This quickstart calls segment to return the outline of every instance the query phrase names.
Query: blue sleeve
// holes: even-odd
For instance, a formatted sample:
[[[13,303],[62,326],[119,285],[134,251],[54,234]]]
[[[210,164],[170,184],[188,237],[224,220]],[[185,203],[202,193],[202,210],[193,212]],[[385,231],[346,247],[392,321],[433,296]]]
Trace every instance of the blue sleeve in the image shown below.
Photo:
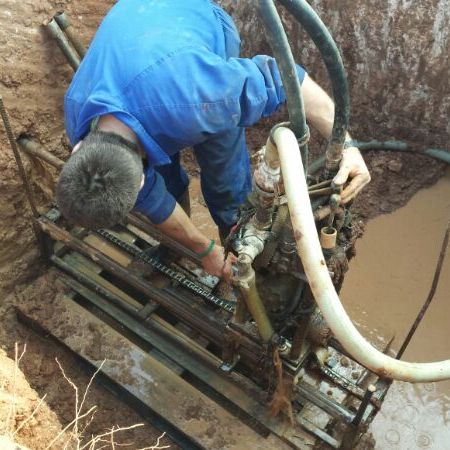
[[[175,198],[169,193],[165,185],[165,183],[161,175],[152,168],[150,167],[145,170],[145,183],[139,193],[136,201],[135,208],[138,212],[142,213],[148,217],[153,223],[157,225],[163,222],[171,215],[175,208],[176,204]]]
[[[235,127],[248,127],[275,112],[286,99],[278,67],[274,58],[262,54],[251,58],[230,58],[226,60],[204,49],[188,48],[167,60],[158,67],[144,74],[129,87],[127,99],[132,111],[136,112],[142,122],[150,121],[147,126],[159,129],[170,136],[174,133],[179,141],[201,142],[201,137],[222,132]],[[297,65],[298,81],[302,82],[306,73],[303,68]]]
[[[79,103],[73,100],[66,95],[64,101],[64,107],[65,127],[69,140],[73,147],[80,139],[77,135],[77,120],[79,113],[80,107]]]

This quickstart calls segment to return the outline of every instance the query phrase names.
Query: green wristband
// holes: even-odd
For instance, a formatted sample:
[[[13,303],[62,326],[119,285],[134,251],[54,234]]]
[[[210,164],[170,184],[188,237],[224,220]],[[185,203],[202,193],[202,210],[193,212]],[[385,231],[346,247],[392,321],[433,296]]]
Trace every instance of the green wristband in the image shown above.
[[[210,242],[210,243],[207,248],[203,251],[199,253],[196,253],[196,254],[199,258],[203,258],[209,255],[212,251],[214,247],[215,243],[215,242],[212,238]]]

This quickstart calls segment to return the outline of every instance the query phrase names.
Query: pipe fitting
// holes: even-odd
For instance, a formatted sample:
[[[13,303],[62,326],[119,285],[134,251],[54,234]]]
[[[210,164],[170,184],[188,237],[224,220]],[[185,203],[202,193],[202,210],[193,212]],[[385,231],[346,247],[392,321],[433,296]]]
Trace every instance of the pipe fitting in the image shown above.
[[[322,249],[327,250],[331,250],[335,248],[336,246],[337,236],[337,232],[336,228],[332,227],[322,227],[321,232],[320,241]]]
[[[236,250],[240,256],[238,257],[245,256],[244,255],[250,259],[250,265],[256,257],[263,251],[265,242],[268,237],[268,232],[264,230],[257,227],[254,222],[250,222],[246,228],[246,229],[239,245]]]
[[[254,174],[254,181],[257,187],[265,193],[274,195],[275,192],[278,192],[278,187],[280,180],[280,164],[276,152],[276,148],[274,151],[274,146],[269,139],[265,147],[263,147],[263,157],[259,162]],[[275,160],[273,157],[275,154]]]

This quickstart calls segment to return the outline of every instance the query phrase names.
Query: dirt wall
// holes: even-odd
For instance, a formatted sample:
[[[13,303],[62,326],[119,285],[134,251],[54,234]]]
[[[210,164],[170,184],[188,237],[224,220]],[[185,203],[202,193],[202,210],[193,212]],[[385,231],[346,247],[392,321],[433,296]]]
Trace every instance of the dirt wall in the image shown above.
[[[43,21],[61,9],[66,9],[81,34],[84,42],[89,42],[104,13],[115,2],[106,0],[99,1],[91,0],[61,2],[41,0],[0,0],[0,93],[10,114],[12,126],[16,135],[26,132],[37,139],[58,156],[63,156],[66,152],[63,122],[63,96],[72,75],[71,71],[60,51],[42,26]],[[0,287],[7,287],[29,275],[31,271],[25,270],[35,261],[36,253],[34,239],[28,218],[29,212],[14,160],[3,130],[3,125],[0,126],[0,224]],[[49,172],[36,161],[26,160],[26,166],[28,173],[33,167],[34,189],[40,204],[47,204],[51,185]]]
[[[365,139],[370,137],[404,139],[420,145],[448,146],[450,131],[449,111],[450,107],[450,0],[425,0],[418,2],[407,0],[312,0],[310,2],[329,29],[341,50],[349,81],[352,104],[352,128],[359,139]],[[259,19],[255,15],[252,1],[221,0],[221,4],[231,12],[240,28],[244,54],[251,55],[270,51]],[[319,55],[313,44],[298,24],[291,19],[286,11],[281,9],[296,60],[307,68],[308,72],[323,85],[327,87],[328,80]]]
[[[450,101],[449,28],[449,0],[426,0],[419,2],[392,0],[381,2],[373,0],[313,0],[312,4],[318,9],[342,50],[350,81],[353,108],[352,131],[357,138],[389,138],[408,139],[420,145],[447,146],[450,130],[448,111]],[[42,27],[42,22],[59,10],[65,9],[87,45],[103,15],[115,1],[111,0],[54,1],[50,0],[0,0],[0,91],[9,110],[15,134],[28,133],[61,158],[69,152],[63,128],[62,100],[72,73],[60,51]],[[27,217],[28,211],[19,177],[4,133],[0,130],[0,223],[0,287],[9,287],[22,276],[34,275],[27,268],[36,255],[34,240]],[[371,213],[386,212],[402,203],[423,184],[435,179],[441,167],[425,158],[391,155],[368,155],[374,178],[367,195],[386,191],[387,199],[369,207]],[[244,54],[270,51],[250,0],[222,0],[223,4],[235,18],[242,33]],[[317,52],[295,23],[287,20],[287,26],[297,60],[305,66],[326,87],[326,76]],[[47,204],[51,193],[53,173],[35,161],[27,161],[27,170],[32,173],[35,191],[42,205]],[[422,165],[423,178],[418,181],[417,174]],[[392,187],[386,188],[386,175]],[[367,203],[367,196],[359,202]]]

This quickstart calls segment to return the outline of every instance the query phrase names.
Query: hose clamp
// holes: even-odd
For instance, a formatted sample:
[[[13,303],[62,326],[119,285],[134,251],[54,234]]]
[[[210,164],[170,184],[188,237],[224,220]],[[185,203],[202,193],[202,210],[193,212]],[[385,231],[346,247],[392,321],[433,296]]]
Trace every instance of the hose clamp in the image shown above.
[[[281,127],[285,127],[290,129],[291,125],[291,122],[287,121],[288,122],[282,122],[275,125],[272,128],[269,135],[270,142],[276,147],[276,145],[275,141],[273,137],[275,130]]]
[[[311,136],[309,126],[305,123],[306,129],[305,127],[305,132],[302,137],[297,138],[297,141],[300,148],[306,145],[309,141]],[[287,121],[289,122],[282,122],[277,124],[271,129],[269,137],[271,143],[276,146],[273,136],[274,132],[279,128],[281,127],[285,127],[291,129],[291,122]]]
[[[304,135],[299,138],[297,138],[297,142],[298,142],[300,148],[304,146],[309,143],[310,137],[310,130],[308,125],[306,125],[306,127]]]

